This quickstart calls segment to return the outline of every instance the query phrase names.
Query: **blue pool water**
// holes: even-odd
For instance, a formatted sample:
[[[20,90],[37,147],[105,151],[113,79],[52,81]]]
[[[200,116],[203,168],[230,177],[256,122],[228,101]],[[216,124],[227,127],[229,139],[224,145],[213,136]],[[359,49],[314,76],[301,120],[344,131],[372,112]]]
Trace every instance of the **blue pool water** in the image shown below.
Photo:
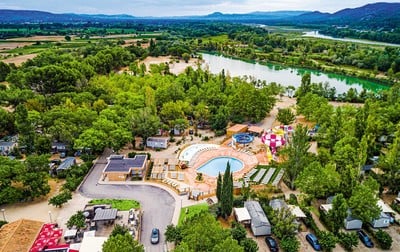
[[[226,169],[227,163],[229,161],[230,165],[231,172],[235,172],[241,170],[243,167],[243,162],[235,158],[231,157],[218,157],[213,159],[212,159],[197,169],[198,172],[201,172],[210,176],[216,177],[220,173],[224,173]]]

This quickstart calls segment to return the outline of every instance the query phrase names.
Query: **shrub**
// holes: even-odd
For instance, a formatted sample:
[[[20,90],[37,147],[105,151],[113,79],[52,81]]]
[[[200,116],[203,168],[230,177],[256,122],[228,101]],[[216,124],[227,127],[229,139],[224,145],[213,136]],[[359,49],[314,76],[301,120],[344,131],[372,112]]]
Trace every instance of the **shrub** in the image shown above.
[[[128,153],[128,158],[134,158],[136,156],[136,152],[132,152]]]
[[[0,228],[4,225],[8,223],[9,222],[5,221],[1,220],[0,223]]]
[[[204,136],[202,140],[205,141],[209,141],[209,137],[208,136]]]
[[[259,246],[258,248],[257,242],[250,238],[246,238],[240,241],[240,246],[242,246],[243,247],[245,252],[255,252],[259,251]]]
[[[280,245],[283,251],[288,252],[295,252],[299,251],[300,246],[300,242],[294,237],[284,237],[281,241]]]
[[[225,130],[216,130],[215,133],[215,137],[217,137],[225,135]]]
[[[293,205],[298,205],[298,203],[297,196],[294,194],[292,192],[289,196],[288,204]]]
[[[344,233],[346,232],[340,232],[338,235],[339,243],[343,246],[346,251],[351,251],[354,249],[352,248],[358,246],[359,240],[356,233],[354,232]]]
[[[338,240],[336,236],[332,233],[327,231],[320,231],[316,233],[319,240],[320,244],[324,251],[332,251],[333,247],[334,249]]]
[[[233,207],[242,207],[244,206],[244,202],[245,200],[243,196],[237,196],[239,197],[235,197],[233,201]]]
[[[382,230],[378,230],[378,231],[374,233],[374,235],[377,241],[381,248],[385,250],[389,250],[391,248],[393,240],[391,236],[386,232]]]
[[[180,145],[182,142],[183,141],[179,140],[176,142],[176,145]]]

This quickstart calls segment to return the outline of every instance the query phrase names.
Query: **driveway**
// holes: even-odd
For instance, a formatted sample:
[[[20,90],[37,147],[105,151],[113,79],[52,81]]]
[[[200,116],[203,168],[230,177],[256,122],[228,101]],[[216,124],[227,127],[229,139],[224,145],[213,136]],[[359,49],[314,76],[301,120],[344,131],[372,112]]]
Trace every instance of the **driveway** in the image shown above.
[[[108,150],[106,150],[96,163],[94,167],[79,189],[79,192],[83,195],[90,198],[103,198],[126,199],[133,199],[139,201],[144,212],[143,217],[141,243],[145,246],[146,252],[158,252],[164,251],[165,241],[164,233],[166,229],[167,225],[171,224],[175,207],[175,199],[166,191],[160,188],[150,185],[125,185],[97,184],[100,178],[103,170],[107,162],[106,158],[112,153]],[[151,245],[150,240],[151,228],[156,227],[160,229],[161,237],[160,243],[156,245]]]

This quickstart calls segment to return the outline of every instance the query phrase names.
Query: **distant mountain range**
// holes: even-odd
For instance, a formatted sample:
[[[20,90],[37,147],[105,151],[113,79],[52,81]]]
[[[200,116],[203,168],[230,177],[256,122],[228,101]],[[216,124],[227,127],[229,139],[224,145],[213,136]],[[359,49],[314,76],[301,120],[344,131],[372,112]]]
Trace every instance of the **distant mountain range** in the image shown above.
[[[52,23],[79,22],[122,22],[149,19],[182,19],[212,21],[228,21],[236,22],[270,24],[309,25],[317,25],[324,24],[345,26],[360,25],[374,27],[386,26],[392,24],[400,24],[400,3],[375,3],[352,9],[344,9],[332,14],[328,13],[303,11],[282,11],[260,12],[255,12],[243,14],[225,14],[218,12],[203,16],[195,16],[157,17],[137,17],[129,15],[104,15],[100,14],[96,15],[67,13],[65,14],[56,14],[48,12],[24,10],[0,10],[0,23],[39,23],[48,22]]]

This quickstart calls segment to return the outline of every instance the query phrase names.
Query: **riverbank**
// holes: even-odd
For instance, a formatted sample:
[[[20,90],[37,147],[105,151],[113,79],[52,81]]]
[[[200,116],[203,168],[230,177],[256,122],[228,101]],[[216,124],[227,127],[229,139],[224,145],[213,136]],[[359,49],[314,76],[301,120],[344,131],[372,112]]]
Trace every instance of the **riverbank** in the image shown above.
[[[264,81],[268,84],[273,82],[286,87],[292,86],[296,88],[300,86],[302,77],[306,73],[310,73],[312,83],[323,83],[321,84],[329,83],[329,88],[335,88],[336,94],[342,94],[347,92],[351,88],[356,89],[359,94],[364,89],[376,92],[387,89],[390,87],[378,83],[354,77],[338,74],[329,74],[315,70],[309,70],[302,68],[294,68],[286,66],[270,64],[261,64],[256,61],[245,61],[232,57],[226,57],[221,55],[202,53],[203,62],[203,67],[207,68],[212,74],[218,74],[223,70],[225,70],[225,75],[233,77],[241,77],[245,76],[257,79],[257,80]]]
[[[211,55],[222,56],[233,60],[237,60],[251,64],[258,64],[263,65],[269,67],[273,66],[282,69],[296,69],[302,72],[319,72],[323,74],[328,75],[334,74],[342,76],[342,78],[355,78],[360,79],[361,82],[369,82],[382,87],[381,89],[387,89],[391,87],[394,83],[388,79],[386,75],[381,72],[375,73],[371,70],[360,69],[349,66],[341,65],[334,65],[322,64],[320,61],[310,60],[314,63],[306,65],[304,61],[302,64],[295,64],[294,61],[290,61],[291,63],[284,61],[278,61],[264,58],[260,59],[251,59],[229,54],[223,52],[213,51],[200,51],[201,54],[206,54]],[[285,57],[280,58],[285,60]]]

